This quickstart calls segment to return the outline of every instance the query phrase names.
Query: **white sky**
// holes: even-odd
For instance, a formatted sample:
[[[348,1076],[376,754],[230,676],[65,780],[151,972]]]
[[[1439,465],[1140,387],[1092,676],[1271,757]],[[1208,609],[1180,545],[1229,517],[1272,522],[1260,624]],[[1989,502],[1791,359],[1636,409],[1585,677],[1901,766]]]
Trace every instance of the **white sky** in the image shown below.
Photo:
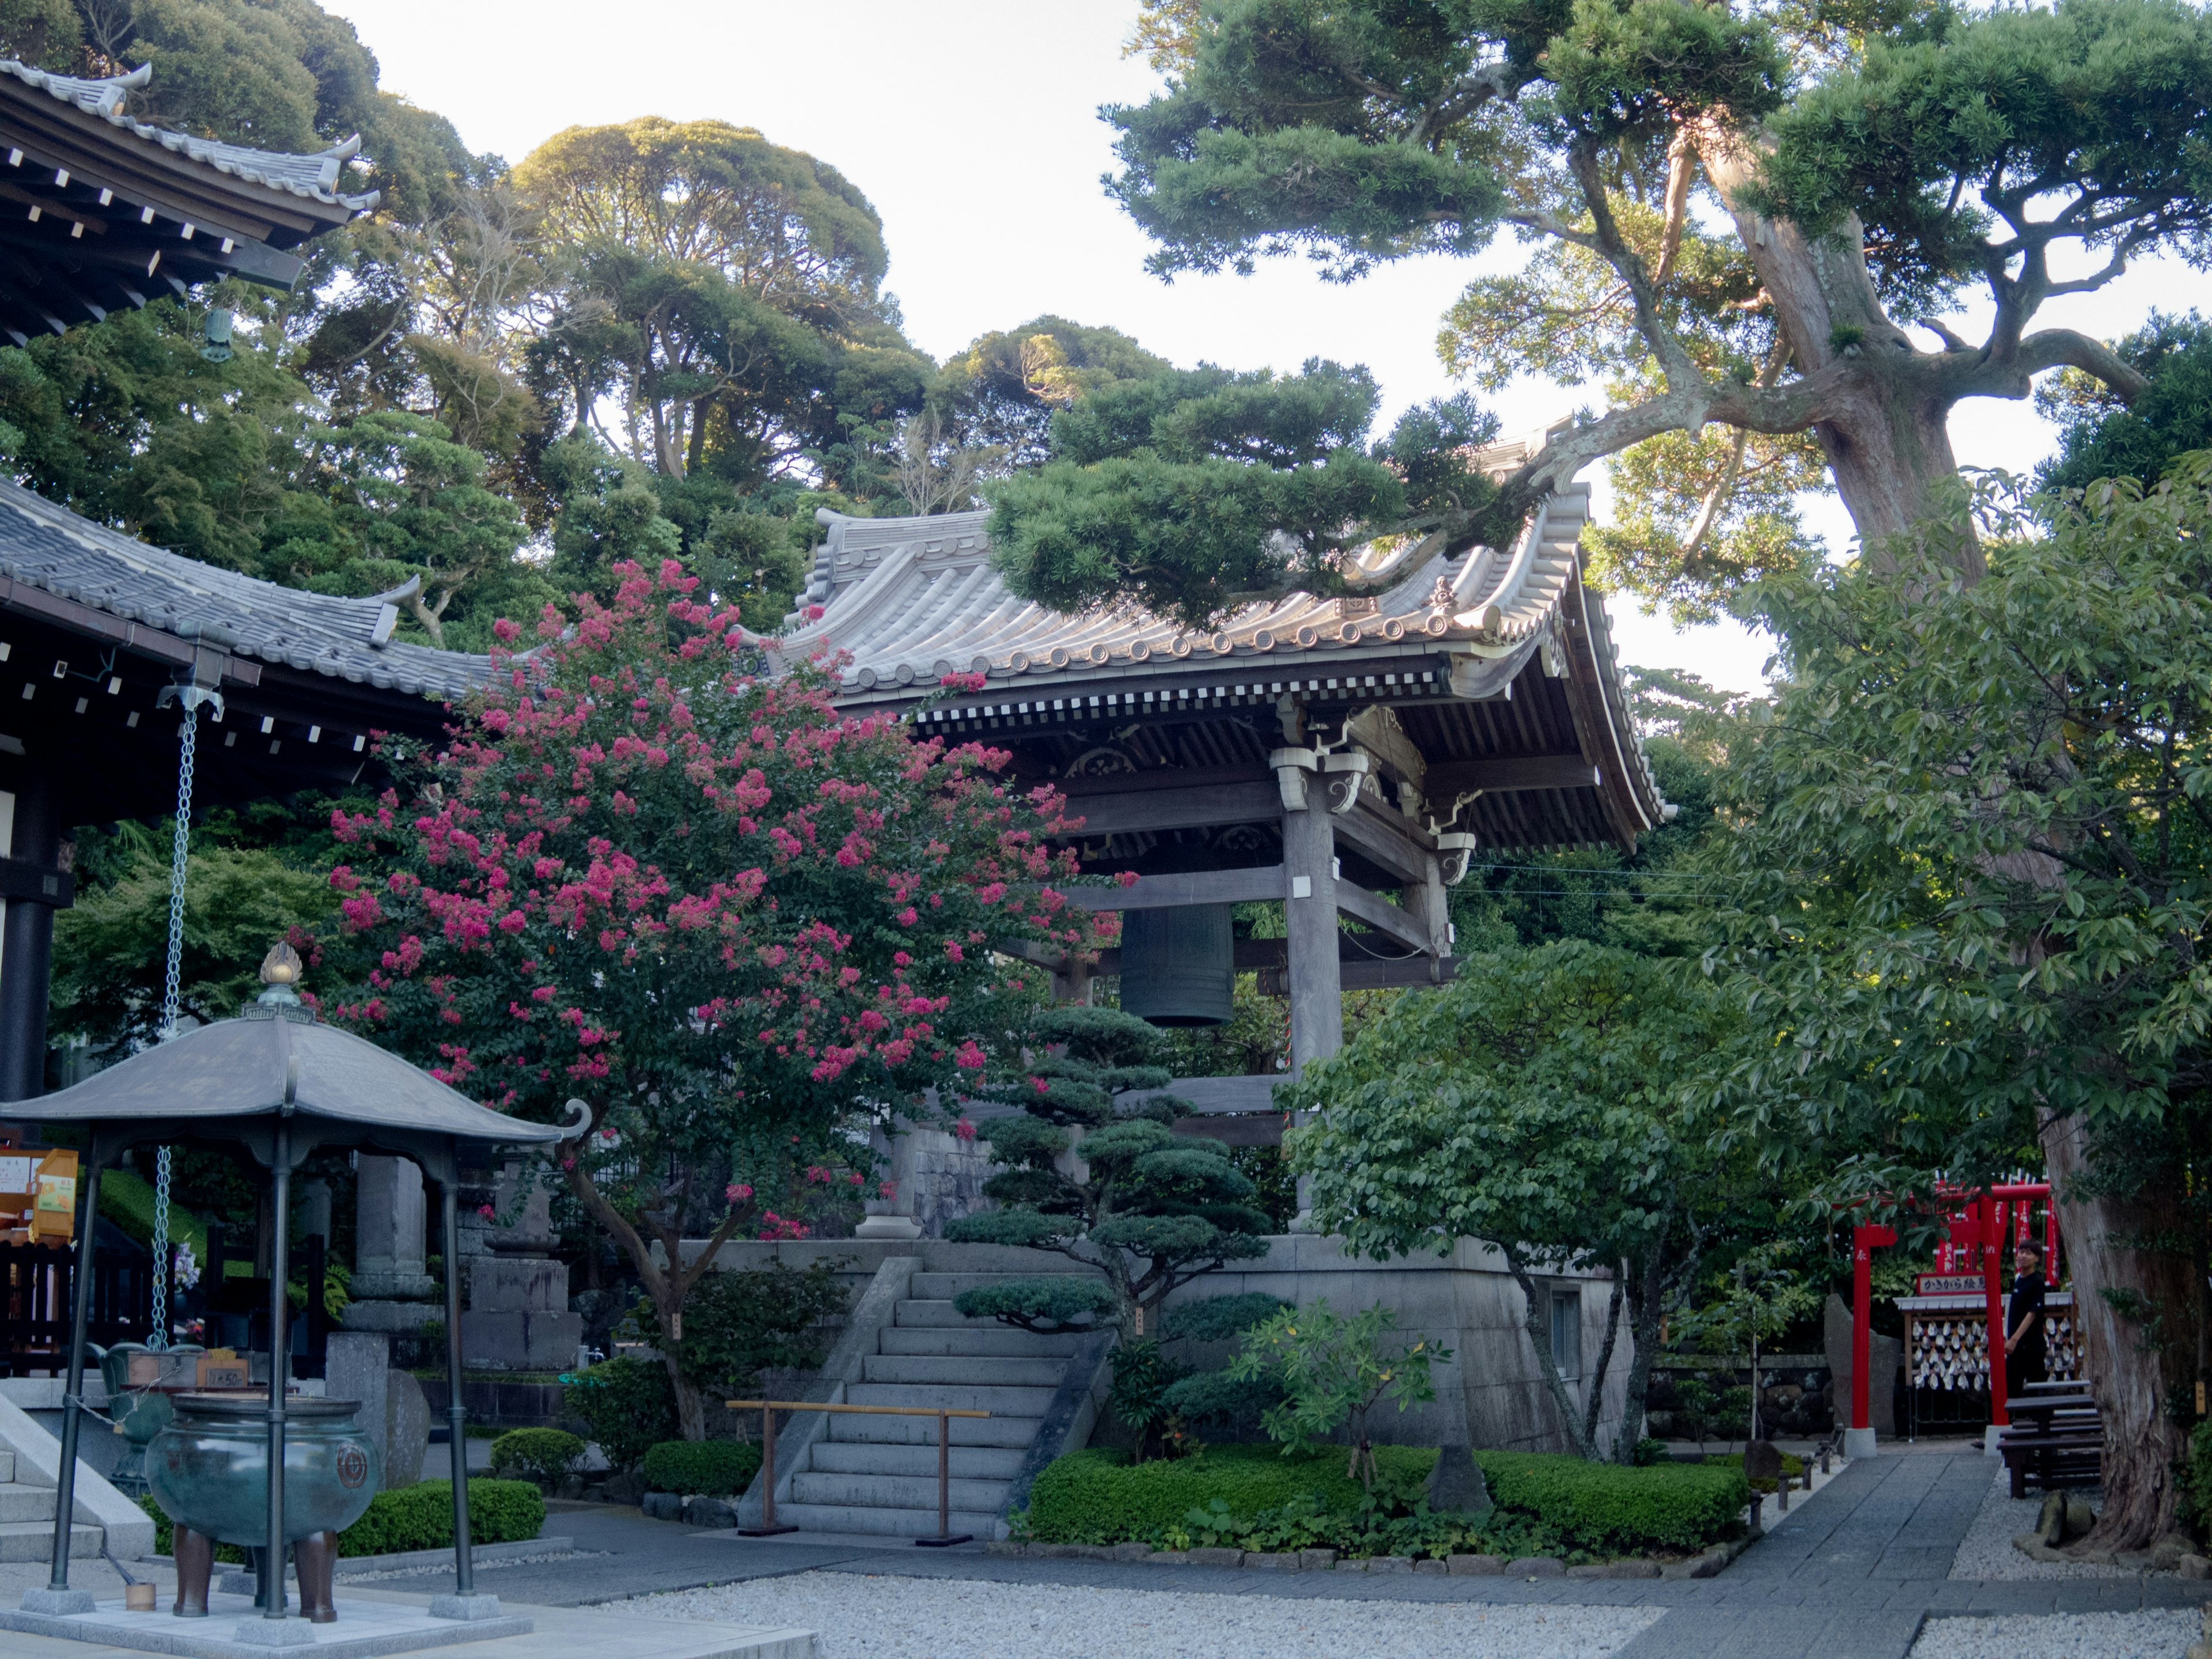
[[[1291,368],[1313,356],[1367,364],[1384,387],[1387,421],[1401,406],[1451,389],[1433,350],[1438,320],[1472,270],[1444,258],[1407,262],[1347,287],[1323,283],[1299,264],[1164,285],[1143,270],[1149,243],[1099,188],[1114,157],[1098,105],[1143,100],[1156,82],[1147,64],[1121,55],[1138,7],[1127,0],[323,0],[351,21],[382,64],[382,85],[453,119],[469,145],[517,161],[556,131],[647,115],[729,120],[831,162],[862,189],[882,216],[909,336],[941,360],[982,333],[1048,312],[1123,331],[1176,362]],[[1615,634],[1629,662],[1686,668],[1736,690],[1759,688],[1766,646],[1735,623],[1681,631],[1617,602]],[[2052,302],[2039,319],[2112,339],[2139,325],[2148,308],[2187,309],[2202,285],[2178,265],[2141,269],[2100,294]],[[1962,465],[2027,471],[2050,449],[2052,433],[2027,404],[1976,399],[1954,414],[1953,438]],[[1537,427],[1596,399],[1591,392],[1530,382],[1489,401],[1510,432]],[[1813,520],[1839,550],[1850,533],[1840,508],[1820,503]]]

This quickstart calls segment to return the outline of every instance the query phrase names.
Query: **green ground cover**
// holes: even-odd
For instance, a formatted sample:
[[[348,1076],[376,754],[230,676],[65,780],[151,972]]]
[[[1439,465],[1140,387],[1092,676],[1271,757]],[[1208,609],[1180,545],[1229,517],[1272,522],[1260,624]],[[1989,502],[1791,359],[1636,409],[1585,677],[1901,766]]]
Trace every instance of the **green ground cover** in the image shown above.
[[[1024,1520],[1027,1536],[1043,1542],[1108,1544],[1142,1540],[1166,1549],[1219,1545],[1260,1551],[1331,1547],[1348,1555],[1553,1554],[1575,1562],[1645,1553],[1689,1553],[1733,1534],[1749,1497],[1741,1469],[1719,1463],[1626,1468],[1553,1455],[1477,1451],[1496,1509],[1483,1518],[1430,1515],[1421,1492],[1437,1453],[1429,1448],[1377,1447],[1378,1476],[1371,1494],[1346,1476],[1346,1454],[1334,1447],[1286,1456],[1271,1446],[1219,1445],[1189,1458],[1132,1465],[1121,1451],[1091,1448],[1058,1459],[1037,1477]]]

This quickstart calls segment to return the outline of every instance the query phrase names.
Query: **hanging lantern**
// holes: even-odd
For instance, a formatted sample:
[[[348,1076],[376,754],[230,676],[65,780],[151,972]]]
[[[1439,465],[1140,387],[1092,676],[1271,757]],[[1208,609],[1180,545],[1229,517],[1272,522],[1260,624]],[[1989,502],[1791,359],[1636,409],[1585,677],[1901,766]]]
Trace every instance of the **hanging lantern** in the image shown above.
[[[1223,904],[1134,910],[1125,913],[1121,941],[1121,1006],[1156,1026],[1172,1028],[1226,1024],[1231,1018],[1234,987],[1233,907]]]

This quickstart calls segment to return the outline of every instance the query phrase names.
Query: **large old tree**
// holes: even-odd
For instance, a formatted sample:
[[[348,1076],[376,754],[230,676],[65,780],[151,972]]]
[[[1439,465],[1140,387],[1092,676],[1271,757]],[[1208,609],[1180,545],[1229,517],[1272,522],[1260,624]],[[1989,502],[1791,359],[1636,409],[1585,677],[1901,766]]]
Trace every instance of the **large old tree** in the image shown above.
[[[1604,386],[1606,407],[1569,425],[1490,492],[1446,493],[1316,536],[1300,522],[1252,526],[1233,594],[1376,581],[1423,550],[1502,538],[1533,502],[1597,460],[1616,457],[1635,535],[1605,546],[1612,580],[1693,611],[1742,581],[1806,561],[1780,498],[1822,465],[1867,543],[1869,575],[1888,576],[1912,533],[1961,509],[1948,421],[1970,398],[2026,398],[2039,372],[2066,368],[2124,403],[2147,386],[2142,371],[2095,338],[2035,320],[2053,296],[2097,290],[2148,253],[2202,257],[2212,186],[2204,141],[2212,98],[2212,20],[2172,0],[2064,0],[2050,9],[1971,14],[1931,3],[1737,6],[1663,0],[1157,0],[1139,34],[1170,80],[1151,103],[1108,112],[1122,134],[1115,192],[1156,240],[1164,276],[1303,252],[1340,278],[1412,253],[1477,254],[1509,231],[1532,250],[1518,273],[1474,279],[1446,322],[1446,356],[1492,380],[1518,369]],[[2178,1412],[2144,1334],[2200,1315],[2140,1243],[2160,1220],[2135,1208],[2093,1102],[2052,1097],[2040,1139],[2069,1197],[2063,1207],[2081,1317],[2114,1422],[2107,1468],[2118,1492],[2096,1542],[2142,1542],[2172,1520],[2166,1468]],[[1007,567],[1024,591],[1108,594],[1177,586],[1201,610],[1206,571],[1162,568],[1154,549],[1088,529],[1117,521],[1097,464],[1071,453],[1044,469],[1060,496],[1007,502]],[[2021,778],[2066,763],[2069,714],[1992,725],[1961,763]],[[2068,836],[2112,837],[2110,828],[2059,826],[2024,867],[2071,915],[2092,850]],[[1948,544],[1945,582],[1970,592],[1985,574],[1983,546],[1966,530]],[[2040,922],[2002,945],[2023,963],[2040,963],[2057,934]],[[2091,662],[2053,698],[2115,696]],[[1401,560],[1347,560],[1362,539],[1399,533]],[[1944,321],[1972,303],[1989,318],[1971,340]],[[1128,495],[1157,484],[1133,453]],[[1966,820],[2010,809],[1968,799]]]
[[[1612,550],[1622,580],[1691,607],[1740,579],[1801,558],[1785,497],[1824,465],[1864,537],[1902,532],[1942,500],[1956,473],[1946,421],[1967,398],[2027,397],[2036,373],[2069,366],[2130,397],[2142,376],[2097,339],[2034,322],[2046,300],[2106,284],[2142,254],[2200,249],[2212,192],[2202,141],[2212,95],[2212,22],[2171,0],[2068,0],[2051,9],[1969,15],[1930,3],[1732,7],[1673,0],[1154,0],[1143,35],[1170,80],[1151,103],[1108,112],[1121,132],[1115,193],[1159,244],[1153,264],[1164,276],[1301,252],[1347,279],[1378,262],[1439,251],[1472,257],[1509,232],[1532,248],[1520,274],[1475,280],[1446,323],[1446,354],[1474,373],[1530,372],[1604,383],[1608,406],[1559,434],[1491,494],[1423,499],[1334,537],[1249,535],[1281,587],[1341,580],[1345,545],[1382,530],[1426,532],[1453,545],[1500,534],[1536,499],[1601,458],[1619,456],[1641,544]],[[1111,595],[1151,571],[1077,536],[1017,565],[1024,586]],[[1937,320],[1976,301],[1992,316],[1976,341]]]

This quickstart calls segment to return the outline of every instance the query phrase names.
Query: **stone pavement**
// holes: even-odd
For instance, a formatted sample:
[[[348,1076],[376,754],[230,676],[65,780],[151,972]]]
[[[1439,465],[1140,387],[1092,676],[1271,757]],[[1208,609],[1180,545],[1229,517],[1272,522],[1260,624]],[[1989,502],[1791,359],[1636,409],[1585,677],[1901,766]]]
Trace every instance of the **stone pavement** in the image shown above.
[[[478,1585],[513,1604],[576,1607],[638,1595],[815,1571],[1291,1598],[1665,1607],[1668,1613],[1620,1651],[1622,1659],[1903,1659],[1925,1618],[2195,1606],[2212,1598],[2212,1583],[2160,1577],[2028,1581],[1949,1581],[1948,1568],[1989,1488],[1993,1468],[1976,1447],[1970,1450],[1898,1450],[1849,1466],[1716,1578],[1705,1581],[1582,1580],[1267,1573],[1127,1563],[1042,1560],[984,1555],[975,1545],[939,1553],[865,1537],[755,1540],[643,1519],[635,1510],[564,1505],[550,1522],[591,1557],[477,1570]],[[440,1574],[378,1582],[376,1589],[428,1593],[447,1587]]]

